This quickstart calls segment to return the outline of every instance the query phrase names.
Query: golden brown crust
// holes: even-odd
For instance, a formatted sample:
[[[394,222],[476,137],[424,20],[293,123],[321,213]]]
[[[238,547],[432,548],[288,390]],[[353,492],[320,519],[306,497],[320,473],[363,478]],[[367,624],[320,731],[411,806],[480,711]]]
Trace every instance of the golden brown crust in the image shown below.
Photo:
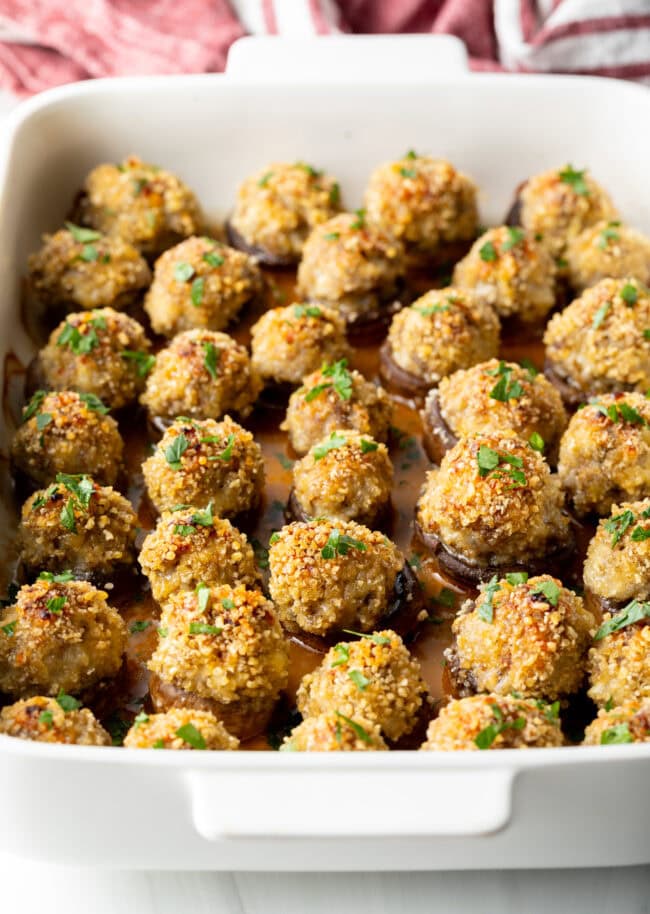
[[[588,694],[601,708],[611,702],[615,707],[629,700],[644,701],[650,698],[650,627],[647,620],[624,627],[594,642],[589,654],[588,666],[590,686]],[[603,617],[603,624],[611,619],[611,615],[607,612]]]
[[[283,307],[274,308],[265,312],[251,329],[252,365],[264,380],[280,384],[287,383],[297,387],[306,375],[319,369],[323,364],[335,362],[350,355],[350,349],[345,338],[345,323],[336,310],[320,305],[311,305],[307,303],[296,303]]]
[[[594,512],[606,516],[617,501],[641,499],[650,493],[650,402],[641,393],[602,395],[574,414],[561,441],[557,474],[579,517]]]
[[[561,312],[553,316],[548,325],[544,337],[547,361],[557,375],[573,387],[582,398],[622,390],[635,390],[644,393],[650,386],[650,342],[645,335],[645,330],[650,328],[650,292],[633,277],[622,279],[605,279],[583,293]]]
[[[580,292],[606,278],[619,278],[634,277],[641,283],[648,283],[650,279],[650,239],[641,233],[617,221],[601,221],[588,228],[569,242],[566,255],[568,277],[573,288]]]
[[[177,504],[206,505],[212,500],[214,515],[230,517],[249,510],[258,504],[264,485],[264,467],[261,450],[252,435],[226,415],[220,423],[212,419],[187,421],[179,419],[166,431],[153,454],[143,465],[143,474],[149,497],[159,511],[171,510]]]
[[[235,207],[230,223],[248,245],[263,249],[276,257],[298,261],[306,239],[312,229],[334,216],[340,208],[340,195],[338,185],[334,178],[302,162],[292,163],[272,163],[248,178],[239,186]]]
[[[429,291],[408,308],[404,308],[393,317],[388,336],[391,357],[401,369],[410,373],[429,385],[436,384],[444,377],[461,368],[465,368],[495,356],[498,349],[500,328],[499,321],[492,307],[472,292],[453,287]]]
[[[475,243],[470,251],[454,268],[453,280],[455,285],[472,290],[483,300],[494,308],[500,318],[515,318],[522,324],[536,324],[543,320],[555,304],[555,265],[551,255],[541,242],[536,241],[534,235],[518,228],[503,226],[486,231]]]
[[[650,498],[635,502],[624,502],[612,506],[610,517],[601,519],[589,544],[583,570],[584,587],[601,599],[617,604],[636,599],[644,601],[650,597]]]
[[[207,330],[195,329],[180,333],[172,339],[169,345],[157,354],[155,366],[148,376],[145,390],[140,399],[152,415],[169,419],[182,415],[199,419],[210,418],[218,419],[230,411],[244,417],[250,414],[262,386],[257,373],[251,364],[246,348],[224,333]]]
[[[124,738],[124,747],[138,749],[149,748],[179,750],[237,750],[240,741],[229,733],[223,725],[211,712],[181,708],[174,708],[164,713],[148,715],[140,714]]]
[[[447,654],[450,668],[461,693],[486,692],[503,695],[516,692],[525,698],[542,698],[551,701],[579,690],[583,680],[586,655],[595,631],[595,618],[585,609],[582,599],[549,575],[530,577],[526,583],[512,584],[503,578],[494,584],[483,585],[476,600],[469,600],[463,605],[452,626],[454,641]]]
[[[403,242],[408,253],[431,255],[445,242],[468,241],[474,237],[478,225],[477,189],[471,179],[444,160],[409,153],[401,159],[380,165],[372,172],[365,194],[365,204],[368,218]]]
[[[338,429],[355,430],[380,442],[387,441],[393,410],[392,402],[383,388],[368,381],[356,370],[346,371],[347,386],[335,386],[336,378],[321,369],[304,378],[301,387],[292,393],[289,402],[286,417],[280,428],[288,433],[292,447],[299,455],[303,455],[323,437]]]
[[[379,724],[357,717],[353,719],[333,710],[308,718],[295,727],[285,739],[281,747],[281,751],[315,752],[346,751],[371,751],[384,750],[388,748],[381,735]]]
[[[11,445],[11,456],[14,465],[36,483],[46,484],[54,480],[57,473],[76,474],[92,474],[98,482],[111,485],[115,483],[122,463],[123,442],[114,418],[104,414],[101,405],[72,391],[60,391],[38,396],[33,402],[35,409],[17,430]]]
[[[159,518],[156,528],[144,540],[139,558],[142,571],[149,579],[153,596],[160,604],[180,590],[193,590],[202,582],[209,586],[242,584],[254,589],[260,586],[260,576],[255,564],[254,552],[245,534],[241,533],[227,520],[212,516],[211,510],[186,507],[173,511],[167,511]]]
[[[479,695],[451,701],[441,709],[439,716],[429,724],[426,740],[420,748],[426,751],[480,750],[477,740],[488,749],[524,749],[562,746],[564,741],[558,720],[547,707],[540,707],[536,701],[500,695]]]
[[[273,537],[269,553],[270,580],[269,590],[283,624],[291,629],[298,628],[316,635],[324,635],[347,628],[364,632],[370,631],[386,611],[389,597],[394,586],[396,576],[404,565],[404,558],[396,547],[382,534],[352,522],[319,519],[305,523],[297,522],[285,527]]]
[[[108,408],[119,408],[134,401],[144,387],[144,375],[136,358],[123,356],[125,352],[137,354],[143,359],[149,354],[150,344],[141,325],[131,317],[108,308],[71,314],[53,331],[46,346],[40,352],[39,361],[47,386],[54,390],[74,390],[97,395]]]
[[[80,202],[81,221],[108,235],[120,237],[147,254],[158,254],[185,237],[198,233],[202,229],[203,218],[197,201],[193,193],[179,178],[167,171],[141,161],[137,156],[131,155],[118,165],[108,163],[97,166],[87,176],[84,185],[84,194]]]
[[[43,244],[39,251],[31,255],[28,263],[31,286],[40,302],[49,307],[63,307],[67,310],[90,309],[109,306],[121,310],[138,297],[151,281],[151,274],[147,263],[135,247],[117,236],[108,236],[81,230],[88,241],[75,240],[72,232],[67,228],[43,237]],[[77,228],[72,229],[79,235]]]
[[[103,487],[86,477],[64,478],[58,477],[62,480],[34,493],[23,505],[17,539],[21,560],[27,569],[59,571],[70,569],[82,575],[106,575],[135,561],[135,543],[137,518],[128,500],[109,486]]]
[[[398,635],[391,631],[385,630],[353,642],[345,642],[332,648],[313,672],[303,677],[297,695],[297,706],[304,717],[309,718],[325,712],[337,711],[353,719],[362,718],[378,724],[384,736],[395,741],[413,729],[428,694],[426,685],[422,679],[419,664],[411,656]]]
[[[650,701],[641,702],[630,700],[623,703],[618,707],[608,710],[600,708],[597,717],[586,727],[583,745],[601,745],[650,742]]]
[[[556,460],[560,439],[568,420],[560,395],[550,382],[540,373],[535,374],[518,364],[493,359],[465,370],[458,371],[441,381],[436,393],[440,413],[455,437],[488,434],[501,430],[512,430],[527,442],[535,432],[543,439],[545,456],[551,461]],[[425,415],[429,412],[425,404]]]
[[[163,253],[155,263],[153,282],[145,298],[144,307],[156,332],[170,337],[182,331],[194,328],[221,330],[237,316],[243,306],[261,293],[263,286],[263,279],[256,261],[248,255],[208,237],[191,237]]]
[[[404,254],[402,245],[387,232],[367,220],[360,210],[358,214],[343,213],[316,227],[307,239],[298,271],[298,294],[314,302],[329,305],[340,312],[347,321],[353,321],[376,312],[397,296],[400,280],[404,272]]]
[[[19,701],[0,710],[0,734],[17,738],[50,743],[70,744],[92,746],[107,746],[111,744],[111,737],[98,722],[90,710],[85,708],[65,711],[56,699],[42,696],[35,696],[28,699]]]
[[[481,566],[491,564],[495,566],[520,565],[542,556],[551,549],[568,545],[570,541],[569,519],[564,512],[564,500],[557,478],[551,474],[543,458],[511,431],[462,439],[444,456],[440,468],[429,471],[417,508],[417,520],[423,532],[437,536],[449,552],[460,557],[469,565]],[[495,454],[498,462],[493,469],[481,468],[478,461],[480,448],[488,459]],[[508,463],[513,458],[517,464]]]
[[[338,429],[312,447],[306,456],[293,465],[293,493],[302,512],[308,517],[325,517],[335,521],[353,521],[371,526],[390,503],[391,490],[393,479],[393,467],[386,446],[354,431]]]
[[[126,629],[121,617],[107,602],[107,594],[84,581],[71,580],[59,583],[55,580],[38,579],[34,584],[23,586],[18,593],[15,604],[0,610],[0,690],[18,698],[41,694],[57,695],[60,691],[77,693],[105,677],[114,675],[120,669],[126,638]]]

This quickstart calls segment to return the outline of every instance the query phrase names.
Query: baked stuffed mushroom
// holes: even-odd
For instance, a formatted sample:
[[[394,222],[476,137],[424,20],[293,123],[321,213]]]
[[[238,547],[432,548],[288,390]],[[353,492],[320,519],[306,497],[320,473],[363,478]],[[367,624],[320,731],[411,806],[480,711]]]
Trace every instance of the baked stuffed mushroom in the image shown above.
[[[450,287],[444,289],[429,291],[408,308],[404,308],[393,317],[387,339],[380,351],[380,367],[382,378],[390,387],[407,396],[421,397],[443,378],[455,371],[489,359],[496,355],[499,346],[500,324],[493,308],[472,292]]]
[[[513,431],[543,454],[551,464],[556,463],[560,438],[566,427],[568,418],[558,391],[542,374],[513,362],[493,359],[465,370],[460,370],[442,379],[437,389],[433,389],[427,397],[422,415],[425,445],[432,460],[439,464],[446,452],[463,437],[494,433],[501,430]]]
[[[504,695],[515,693],[525,698],[537,698],[552,701],[577,691],[583,683],[586,658],[596,627],[593,615],[585,609],[582,599],[550,575],[530,577],[524,572],[497,579],[497,575],[481,586],[477,597],[464,603],[452,626],[453,644],[444,655],[458,694],[464,696],[482,692]]]
[[[600,610],[617,611],[633,599],[643,602],[650,599],[650,497],[640,501],[613,505],[609,517],[601,519],[595,534],[589,544],[583,570],[583,577],[587,598],[595,601]]]
[[[595,635],[593,646],[589,652],[588,669],[590,686],[587,693],[599,707],[619,706],[628,701],[647,701],[650,697],[650,603],[633,600],[615,614],[606,613]]]
[[[538,701],[517,698],[501,695],[477,695],[449,702],[429,725],[426,740],[420,748],[425,751],[441,751],[544,748],[561,746],[564,742],[559,720],[554,708],[546,707]]]
[[[353,522],[319,519],[314,521],[292,523],[273,535],[269,553],[270,580],[269,591],[284,626],[290,631],[325,636],[348,629],[364,632],[372,631],[380,620],[398,612],[408,614],[411,607],[416,605],[416,585],[410,568],[396,546],[380,533]]]
[[[338,312],[328,307],[303,303],[297,303],[284,307],[273,308],[265,312],[251,329],[252,340],[251,345],[253,367],[266,383],[296,387],[300,385],[303,378],[321,367],[347,357],[350,353],[345,334],[345,324]]]
[[[152,675],[150,687],[153,704],[157,711],[168,711],[172,706],[211,711],[233,736],[244,739],[264,731],[280,693],[287,685],[288,665],[287,646],[272,604],[260,592],[248,590],[242,586],[221,585],[216,587],[199,586],[194,592],[184,591],[173,594],[163,607],[158,647],[148,663]]]
[[[551,474],[545,459],[511,431],[461,439],[444,457],[440,466],[429,472],[417,506],[417,524],[420,536],[447,572],[461,579],[474,582],[510,571],[527,570],[532,573],[563,564],[573,550],[573,540],[559,480]]]
[[[646,391],[650,386],[650,340],[646,332],[650,327],[650,291],[635,278],[622,279],[605,279],[586,291],[561,312],[553,316],[546,329],[544,339],[546,350],[546,373],[557,386],[566,403],[575,406],[592,396],[624,390]]]
[[[59,700],[43,696],[37,696],[16,702],[0,710],[0,734],[17,738],[41,742],[93,746],[104,746],[111,745],[111,738],[107,732],[99,723],[89,709],[79,707],[80,703],[68,695],[62,695]]]
[[[239,532],[228,520],[214,517],[212,503],[201,509],[185,505],[175,506],[173,510],[164,512],[158,521],[156,528],[145,538],[139,557],[140,567],[149,580],[154,598],[161,603],[178,591],[193,590],[202,582],[209,586],[242,584],[252,589],[259,587],[260,577],[256,567],[253,550],[245,534]]]
[[[237,750],[240,741],[229,734],[222,723],[211,712],[187,708],[172,708],[165,713],[148,715],[142,711],[136,718],[124,739],[124,746],[128,748],[141,749],[204,750]]]
[[[488,304],[492,306],[502,320],[518,330],[539,327],[553,307],[556,299],[555,282],[555,263],[547,248],[530,233],[518,227],[503,226],[488,230],[474,244],[465,258],[456,264],[453,275],[454,285],[472,290]]]
[[[476,236],[478,222],[477,189],[469,177],[458,171],[447,161],[420,155],[410,151],[399,160],[380,165],[371,174],[364,199],[368,219],[403,242],[408,258],[417,265],[430,263],[432,259],[438,262],[453,254],[455,259],[466,244]]]
[[[602,221],[590,227],[571,240],[568,246],[566,256],[569,282],[576,291],[580,292],[606,278],[618,278],[635,277],[639,282],[647,284],[650,280],[650,238],[618,221]]]
[[[558,467],[559,479],[577,515],[582,517],[594,513],[604,516],[610,513],[613,504],[625,500],[637,500],[650,495],[650,402],[640,393],[605,395],[594,399],[574,414],[561,440]]]
[[[263,287],[262,275],[255,260],[246,254],[206,237],[191,237],[162,254],[155,263],[153,281],[145,298],[144,305],[154,331],[169,337],[192,328],[220,330],[233,321],[244,306],[260,295]]]
[[[17,698],[35,695],[56,695],[62,692],[77,693],[104,678],[115,675],[121,666],[126,639],[126,628],[118,612],[107,603],[107,594],[84,581],[73,580],[70,572],[57,575],[43,573],[34,584],[23,586],[18,593],[14,604],[0,610],[0,691]]]
[[[212,502],[215,516],[231,517],[255,508],[260,501],[264,484],[264,467],[261,449],[251,434],[227,416],[220,422],[210,419],[189,421],[181,417],[167,429],[151,457],[146,460],[142,467],[145,483],[149,497],[159,512],[170,511],[179,504],[204,505]]]
[[[297,520],[325,517],[333,521],[353,521],[372,526],[388,514],[393,478],[393,467],[386,446],[354,431],[336,430],[311,448],[307,455],[295,463],[293,469],[293,484],[289,506]]]
[[[535,235],[540,235],[545,245],[559,262],[560,271],[566,268],[563,262],[568,242],[588,227],[604,220],[617,220],[618,214],[608,194],[592,177],[587,169],[579,170],[568,164],[558,169],[548,170],[529,179],[520,186],[514,206],[509,215],[508,222],[521,225]]]
[[[157,354],[155,365],[147,377],[145,390],[140,399],[153,417],[168,421],[179,415],[200,419],[218,419],[230,411],[245,417],[250,413],[261,388],[261,384],[255,370],[252,366],[246,348],[224,333],[196,329],[177,334],[167,347]]]
[[[285,739],[281,747],[281,751],[315,752],[346,751],[371,751],[384,750],[388,748],[382,737],[379,725],[361,718],[352,719],[338,711],[330,711],[308,718],[295,727]]]
[[[43,378],[44,386],[54,390],[76,390],[82,393],[96,395],[108,408],[119,408],[132,403],[143,389],[147,372],[153,363],[153,358],[150,354],[150,344],[141,325],[132,318],[111,308],[72,313],[53,331],[46,346],[41,350],[37,358],[37,373]]]
[[[11,446],[11,456],[14,467],[21,471],[32,483],[44,485],[52,481],[60,473],[71,475],[90,474],[100,483],[111,485],[115,484],[122,462],[123,444],[116,421],[107,414],[108,410],[96,396],[69,391],[53,392],[37,391],[23,410],[23,423],[17,431]]]
[[[107,576],[128,568],[135,562],[135,544],[137,518],[128,500],[112,488],[101,486],[87,476],[70,476],[58,474],[55,481],[46,489],[36,491],[23,505],[17,539],[21,561],[28,570],[35,571],[42,569],[55,572],[71,569],[79,576],[103,579]]]
[[[28,263],[30,283],[36,297],[46,307],[63,311],[72,311],[106,307],[122,310],[139,298],[152,280],[148,265],[138,250],[120,237],[103,235],[95,230],[66,223],[66,227],[51,235],[44,235],[42,248],[30,257]]]
[[[157,255],[182,239],[198,233],[202,229],[203,218],[195,195],[177,176],[156,166],[142,162],[137,156],[131,155],[120,164],[105,163],[94,168],[85,179],[78,207],[79,219],[83,225],[89,226],[105,234],[121,238],[149,256]]]
[[[379,442],[385,442],[388,437],[393,409],[391,401],[384,389],[368,381],[357,371],[348,369],[346,359],[325,366],[303,379],[302,386],[293,392],[289,400],[286,417],[280,428],[288,433],[292,447],[300,455],[304,455],[325,436],[339,429],[355,430]]]
[[[361,718],[378,725],[384,737],[395,742],[413,730],[428,706],[428,690],[422,678],[418,662],[411,656],[398,635],[388,629],[350,642],[343,642],[332,647],[315,670],[303,677],[297,695],[297,705],[304,718],[309,719],[325,713],[338,712],[352,719]]]
[[[607,710],[603,708],[599,710],[597,717],[586,727],[583,745],[606,745],[650,742],[650,701],[639,702],[635,701],[626,701],[620,706]]]
[[[254,255],[263,263],[270,266],[291,266],[299,261],[307,238],[312,229],[334,216],[340,209],[340,188],[334,178],[304,162],[272,163],[248,178],[238,188],[235,208],[227,226],[229,238],[232,245]]]
[[[386,325],[399,304],[405,268],[402,244],[385,230],[369,221],[362,209],[354,214],[343,213],[316,227],[307,239],[298,271],[298,294],[311,302],[328,306],[339,312],[350,329],[368,336]]]

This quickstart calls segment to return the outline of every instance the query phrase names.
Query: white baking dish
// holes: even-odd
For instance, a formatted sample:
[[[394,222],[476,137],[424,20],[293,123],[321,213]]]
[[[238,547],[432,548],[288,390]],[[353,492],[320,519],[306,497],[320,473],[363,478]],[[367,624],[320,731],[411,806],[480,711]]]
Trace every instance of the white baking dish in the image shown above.
[[[636,85],[582,78],[474,75],[465,72],[462,46],[450,39],[410,39],[334,39],[307,46],[248,39],[234,49],[228,75],[111,80],[75,85],[47,93],[19,107],[6,124],[0,152],[0,280],[3,292],[0,314],[1,349],[28,359],[32,349],[19,324],[19,288],[27,253],[37,245],[40,233],[61,221],[83,175],[96,163],[135,152],[180,174],[195,189],[210,215],[224,216],[239,180],[267,161],[300,158],[318,163],[340,177],[348,205],[357,206],[370,167],[411,147],[444,156],[472,175],[483,189],[484,221],[499,221],[517,183],[531,173],[563,162],[588,163],[632,223],[650,232],[650,194],[647,190],[650,94]],[[277,870],[418,869],[636,864],[650,861],[650,745],[465,753],[409,753],[309,754],[164,752],[51,746],[0,737],[1,814],[0,850],[43,859],[119,867]],[[1,429],[6,454],[9,429]]]

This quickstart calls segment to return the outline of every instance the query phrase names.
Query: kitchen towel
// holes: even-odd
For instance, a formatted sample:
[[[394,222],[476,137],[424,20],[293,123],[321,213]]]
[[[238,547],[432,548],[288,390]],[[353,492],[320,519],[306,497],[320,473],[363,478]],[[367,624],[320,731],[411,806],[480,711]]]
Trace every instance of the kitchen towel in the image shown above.
[[[142,0],[0,0],[0,86],[23,96],[73,80],[101,76],[220,71],[224,67],[229,44],[243,34],[274,34],[296,37],[344,32],[371,33],[431,32],[455,34],[466,43],[474,69],[503,69],[518,72],[543,71],[582,73],[629,78],[650,83],[650,0],[337,0]]]

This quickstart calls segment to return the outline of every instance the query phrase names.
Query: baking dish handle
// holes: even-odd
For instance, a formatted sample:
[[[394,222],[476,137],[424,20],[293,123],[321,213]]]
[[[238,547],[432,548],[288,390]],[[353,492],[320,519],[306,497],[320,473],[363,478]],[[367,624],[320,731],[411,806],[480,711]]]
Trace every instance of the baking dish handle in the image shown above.
[[[231,46],[227,59],[226,74],[229,80],[263,82],[335,83],[412,82],[425,83],[434,77],[438,79],[447,75],[457,76],[469,72],[467,52],[464,43],[454,36],[417,34],[389,36],[348,35],[293,39],[268,36],[251,36],[240,39]]]
[[[477,836],[490,834],[505,827],[511,818],[514,771],[506,769],[491,768],[479,770],[380,771],[367,769],[362,771],[313,769],[293,771],[217,772],[193,771],[188,773],[194,827],[207,840],[256,837],[307,838],[441,836]]]

